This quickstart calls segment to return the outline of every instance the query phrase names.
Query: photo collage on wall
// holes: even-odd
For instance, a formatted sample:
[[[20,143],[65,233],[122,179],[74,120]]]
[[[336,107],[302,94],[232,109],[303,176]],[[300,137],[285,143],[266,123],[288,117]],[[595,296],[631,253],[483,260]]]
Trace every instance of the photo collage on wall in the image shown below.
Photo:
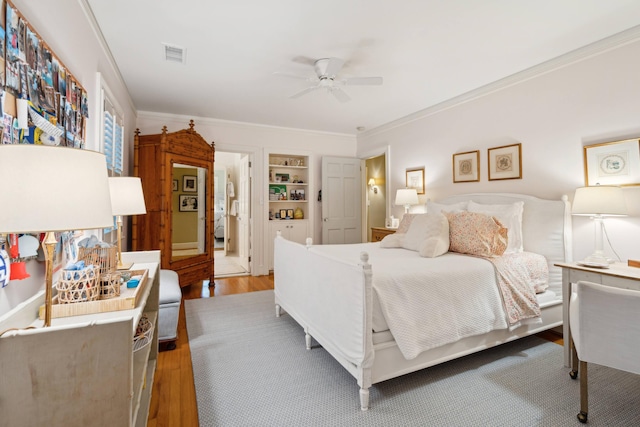
[[[15,7],[8,0],[0,2],[0,80],[3,117],[1,122],[2,130],[2,143],[7,144],[26,143],[68,146],[78,148],[84,148],[85,136],[85,123],[88,118],[88,106],[87,93]]]

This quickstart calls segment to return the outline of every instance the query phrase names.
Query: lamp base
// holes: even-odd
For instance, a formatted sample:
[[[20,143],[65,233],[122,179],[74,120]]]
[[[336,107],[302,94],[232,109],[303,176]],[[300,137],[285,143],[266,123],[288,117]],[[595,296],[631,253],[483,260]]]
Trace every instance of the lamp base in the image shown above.
[[[600,268],[607,269],[610,267],[610,263],[606,257],[597,254],[593,254],[582,260],[577,263],[583,266],[595,268]]]
[[[119,262],[117,266],[117,270],[128,270],[132,267],[133,263],[125,263]]]

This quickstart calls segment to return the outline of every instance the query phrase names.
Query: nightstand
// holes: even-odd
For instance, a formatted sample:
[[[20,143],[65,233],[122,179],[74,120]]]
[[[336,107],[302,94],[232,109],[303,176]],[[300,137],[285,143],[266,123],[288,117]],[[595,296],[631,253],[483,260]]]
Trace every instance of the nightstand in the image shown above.
[[[381,241],[384,237],[388,235],[396,233],[396,229],[387,228],[381,227],[372,227],[371,230],[371,234],[372,242],[377,242]]]

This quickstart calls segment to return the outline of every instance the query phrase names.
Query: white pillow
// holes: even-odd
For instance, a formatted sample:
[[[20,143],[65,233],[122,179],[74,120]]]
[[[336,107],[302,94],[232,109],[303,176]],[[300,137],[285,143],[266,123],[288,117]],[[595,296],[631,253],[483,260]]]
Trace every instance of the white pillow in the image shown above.
[[[439,213],[446,212],[465,211],[467,210],[468,202],[466,201],[450,204],[445,204],[429,201],[426,202],[427,213]]]
[[[508,245],[505,254],[516,253],[523,252],[523,244],[522,219],[524,202],[521,201],[510,204],[497,204],[491,205],[479,204],[469,200],[468,209],[471,212],[481,213],[495,217],[508,229]]]
[[[383,248],[399,248],[403,247],[403,242],[405,233],[399,233],[395,232],[397,233],[387,235],[381,240],[380,245]]]
[[[416,215],[402,241],[402,248],[417,251],[421,257],[437,257],[447,252],[449,247],[449,226],[447,218],[438,212],[437,214],[428,214]]]

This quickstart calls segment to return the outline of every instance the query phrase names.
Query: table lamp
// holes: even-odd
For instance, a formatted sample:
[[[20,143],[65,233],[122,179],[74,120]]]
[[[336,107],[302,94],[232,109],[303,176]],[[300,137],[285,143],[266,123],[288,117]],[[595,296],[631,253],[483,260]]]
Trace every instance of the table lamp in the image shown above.
[[[129,269],[133,263],[123,264],[122,259],[121,240],[122,216],[127,215],[131,215],[146,214],[145,202],[140,177],[109,177],[109,183],[110,195],[113,215],[117,217],[117,270]]]
[[[395,205],[403,205],[405,209],[405,214],[407,214],[411,205],[417,205],[419,202],[416,188],[414,189],[404,188],[406,189],[398,189],[396,194]]]
[[[105,156],[97,152],[64,147],[26,144],[0,144],[0,199],[2,203],[0,210],[0,233],[37,233],[46,232],[42,245],[45,256],[45,307],[44,326],[51,326],[53,256],[57,242],[54,232],[103,228],[112,225],[112,219],[107,170]]]
[[[602,236],[604,224],[603,223],[603,217],[608,216],[627,216],[627,209],[622,188],[614,186],[595,185],[597,186],[582,187],[577,189],[575,193],[572,209],[572,215],[588,216],[592,217],[594,221],[595,231],[595,250],[591,255],[578,263],[582,265],[599,268],[609,268],[609,262],[604,253]]]

